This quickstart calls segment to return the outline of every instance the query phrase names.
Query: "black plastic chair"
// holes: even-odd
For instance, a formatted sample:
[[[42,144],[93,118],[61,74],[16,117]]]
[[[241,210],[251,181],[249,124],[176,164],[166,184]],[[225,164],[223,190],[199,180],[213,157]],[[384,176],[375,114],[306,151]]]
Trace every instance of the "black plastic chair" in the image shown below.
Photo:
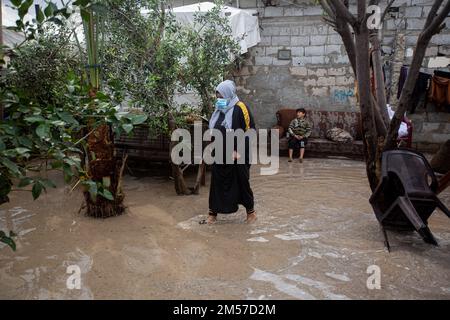
[[[387,235],[386,229],[402,231],[411,231],[415,230],[421,235],[425,242],[435,245],[439,245],[428,227],[428,219],[436,208],[440,208],[450,218],[450,212],[446,207],[438,198],[436,194],[438,183],[437,179],[427,160],[421,153],[409,150],[394,150],[384,152],[382,156],[382,176],[379,184],[373,193],[369,200],[382,229],[386,245],[389,251],[390,247]]]

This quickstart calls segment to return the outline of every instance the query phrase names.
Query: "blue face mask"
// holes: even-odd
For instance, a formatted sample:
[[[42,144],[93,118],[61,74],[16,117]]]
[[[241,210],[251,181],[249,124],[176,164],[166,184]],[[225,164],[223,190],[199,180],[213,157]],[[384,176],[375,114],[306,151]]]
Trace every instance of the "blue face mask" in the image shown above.
[[[228,105],[228,100],[223,98],[218,98],[215,105],[218,110],[224,110]]]

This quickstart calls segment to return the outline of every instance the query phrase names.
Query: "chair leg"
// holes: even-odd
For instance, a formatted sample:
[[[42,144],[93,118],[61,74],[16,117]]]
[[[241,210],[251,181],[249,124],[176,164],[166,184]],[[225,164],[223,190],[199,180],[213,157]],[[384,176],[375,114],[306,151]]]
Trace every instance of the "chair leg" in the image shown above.
[[[385,240],[384,243],[389,253],[391,252],[390,248],[390,244],[388,238],[386,230],[382,224],[380,222],[381,231],[382,229],[383,235]]]
[[[436,197],[437,206],[450,218],[450,210]]]
[[[438,243],[434,237],[428,226],[422,228],[417,232],[421,235],[425,242],[433,245],[438,246]]]
[[[434,237],[427,225],[423,221],[415,209],[413,205],[409,199],[405,197],[398,197],[398,204],[407,217],[413,225],[418,233],[420,234],[425,242],[430,244],[437,245],[437,242]]]

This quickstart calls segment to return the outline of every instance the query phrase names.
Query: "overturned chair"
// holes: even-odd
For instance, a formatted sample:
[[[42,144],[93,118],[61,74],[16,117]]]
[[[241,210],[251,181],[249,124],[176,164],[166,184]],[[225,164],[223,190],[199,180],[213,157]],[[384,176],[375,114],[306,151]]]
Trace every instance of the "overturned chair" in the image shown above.
[[[379,184],[373,193],[369,200],[371,204],[382,229],[385,240],[386,247],[390,250],[390,246],[387,235],[386,229],[402,231],[410,231],[415,230],[421,235],[425,242],[435,245],[439,245],[428,227],[428,219],[435,209],[439,208],[450,218],[450,212],[436,195],[438,184],[437,178],[426,159],[421,153],[409,150],[394,150],[384,152],[382,158],[382,176]]]

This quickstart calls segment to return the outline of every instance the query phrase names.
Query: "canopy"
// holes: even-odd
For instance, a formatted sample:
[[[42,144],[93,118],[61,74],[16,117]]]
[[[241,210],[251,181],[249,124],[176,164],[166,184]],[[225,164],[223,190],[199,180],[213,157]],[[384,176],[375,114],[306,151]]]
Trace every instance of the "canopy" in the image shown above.
[[[232,36],[239,42],[241,54],[246,53],[250,47],[257,45],[260,41],[260,36],[258,19],[256,10],[247,10],[226,6],[221,9],[223,15],[227,17],[232,31]],[[216,4],[209,2],[202,2],[200,3],[173,8],[172,10],[178,22],[184,25],[194,25],[194,14],[198,12],[207,12],[214,8]]]

